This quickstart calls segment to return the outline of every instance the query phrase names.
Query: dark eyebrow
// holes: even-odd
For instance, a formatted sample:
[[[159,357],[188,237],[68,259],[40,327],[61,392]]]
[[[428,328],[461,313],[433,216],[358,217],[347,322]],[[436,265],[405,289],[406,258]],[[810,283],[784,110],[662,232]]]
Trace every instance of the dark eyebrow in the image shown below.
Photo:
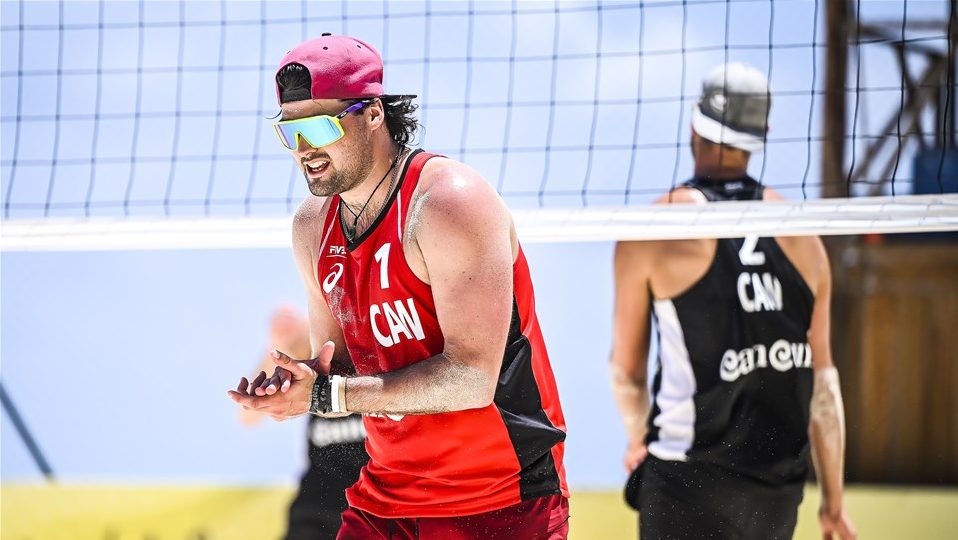
[[[342,112],[342,109],[338,108],[334,111],[327,111],[323,110],[302,118],[325,115],[334,116]],[[286,116],[287,110],[282,108],[281,108],[276,118],[279,121],[285,121],[290,119]],[[299,112],[302,108],[295,108],[289,111],[290,113],[295,114]],[[340,100],[345,107],[350,106],[349,100]]]

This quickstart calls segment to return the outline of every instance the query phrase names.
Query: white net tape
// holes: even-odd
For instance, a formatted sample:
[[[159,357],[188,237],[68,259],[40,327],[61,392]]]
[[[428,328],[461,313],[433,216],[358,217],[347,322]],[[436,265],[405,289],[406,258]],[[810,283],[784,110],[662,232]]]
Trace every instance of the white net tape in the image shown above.
[[[958,231],[958,195],[951,194],[771,202],[726,202],[697,205],[680,204],[647,206],[520,210],[513,212],[520,239],[525,243],[739,237],[751,234],[766,236],[825,235]],[[290,244],[290,217],[278,218],[188,219],[137,220],[132,218],[4,220],[0,232],[0,249],[4,252],[41,250],[54,251],[94,250],[287,248]]]

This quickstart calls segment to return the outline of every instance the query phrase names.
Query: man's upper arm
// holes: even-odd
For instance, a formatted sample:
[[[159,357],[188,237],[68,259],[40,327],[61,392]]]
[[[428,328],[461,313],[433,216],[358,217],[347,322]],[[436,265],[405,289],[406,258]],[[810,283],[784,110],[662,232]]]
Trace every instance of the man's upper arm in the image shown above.
[[[646,367],[651,329],[649,312],[651,300],[649,288],[649,276],[655,243],[647,242],[618,242],[615,249],[614,262],[615,296],[612,354],[610,361],[636,381],[644,381],[646,377]]]
[[[324,343],[331,340],[336,343],[337,357],[346,352],[341,329],[332,314],[322,294],[316,274],[317,260],[315,251],[319,246],[319,235],[323,234],[322,227],[327,210],[325,200],[309,197],[300,207],[293,220],[292,238],[294,257],[306,289],[311,353],[311,358],[315,358]]]
[[[432,176],[421,194],[419,220],[411,231],[421,254],[432,290],[438,320],[445,339],[444,354],[447,358],[481,369],[487,373],[493,383],[498,376],[513,310],[513,254],[510,234],[511,218],[501,199],[476,172],[460,164],[444,161],[427,170]]]
[[[815,299],[808,337],[812,353],[813,369],[818,370],[833,366],[830,343],[830,315],[831,293],[831,273],[828,257],[820,238],[815,237],[808,240],[812,240],[810,254],[816,261],[818,280],[815,292]]]

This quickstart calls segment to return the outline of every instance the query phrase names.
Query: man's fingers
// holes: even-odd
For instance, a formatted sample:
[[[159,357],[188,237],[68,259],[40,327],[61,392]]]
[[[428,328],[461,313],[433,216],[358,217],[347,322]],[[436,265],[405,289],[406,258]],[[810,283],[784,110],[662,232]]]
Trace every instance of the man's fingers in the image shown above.
[[[316,360],[318,361],[319,372],[325,374],[329,373],[331,364],[335,351],[335,343],[332,341],[327,341],[322,347]]]
[[[265,371],[261,371],[253,380],[250,385],[248,393],[250,395],[255,395],[260,396],[264,395],[261,390],[264,381],[267,380],[267,375]]]
[[[230,390],[227,395],[236,403],[247,409],[261,412],[272,415],[280,405],[274,400],[264,396],[264,397],[253,396]]]
[[[292,375],[289,370],[283,369],[278,368],[276,373],[274,373],[276,388],[279,392],[286,392],[289,388],[291,384],[292,379]]]
[[[262,388],[264,395],[272,395],[276,393],[278,388],[279,383],[277,381],[275,373],[271,378],[264,382]]]
[[[273,359],[274,363],[280,366],[285,366],[296,361],[284,353],[274,348],[270,353],[271,358]]]
[[[273,385],[277,378],[274,369],[274,374],[269,377],[264,379],[255,389],[255,395],[262,397],[262,396],[271,395],[275,392],[275,388],[270,392],[270,386]],[[276,370],[282,369],[277,367]]]
[[[283,368],[294,373],[296,372],[296,367],[302,364],[302,362],[293,359],[284,353],[275,349],[273,349],[270,354],[272,360],[279,368]],[[292,374],[292,379],[299,380],[302,378]]]
[[[272,395],[280,391],[283,386],[288,387],[287,381],[291,379],[291,374],[286,368],[277,367],[273,375],[262,384],[262,387],[266,395]]]
[[[630,442],[625,453],[624,462],[625,467],[630,473],[640,466],[647,456],[648,452],[647,448],[644,444],[638,443],[638,444]]]
[[[244,394],[247,394],[247,390],[249,386],[249,382],[246,378],[242,376],[236,389],[236,392]]]
[[[271,354],[273,361],[279,366],[291,372],[292,380],[299,381],[307,378],[314,374],[313,370],[304,362],[293,360],[279,351],[273,350]]]
[[[294,362],[289,367],[291,372],[292,380],[299,381],[306,379],[314,375],[313,371],[307,364],[300,362]]]
[[[229,390],[228,395],[232,400],[238,404],[250,409],[258,409],[255,405],[256,402],[254,397],[241,392]]]

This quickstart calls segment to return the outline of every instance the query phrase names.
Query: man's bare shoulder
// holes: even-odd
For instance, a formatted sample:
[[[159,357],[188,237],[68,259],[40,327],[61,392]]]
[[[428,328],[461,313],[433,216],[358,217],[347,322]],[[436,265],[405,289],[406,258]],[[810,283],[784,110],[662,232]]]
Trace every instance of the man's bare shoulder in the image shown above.
[[[796,267],[813,291],[816,290],[821,279],[828,279],[829,271],[829,263],[827,253],[819,236],[793,236],[775,238],[785,253]],[[773,188],[764,188],[763,193],[763,200],[773,202],[788,200]]]
[[[676,252],[685,252],[691,249],[699,249],[702,242],[698,240],[652,240],[648,241],[637,241],[619,242],[618,250],[622,250],[623,254],[628,254],[634,257],[645,257],[670,254]],[[679,187],[655,200],[653,204],[659,205],[676,204],[704,204],[709,201],[702,192],[696,189],[687,187]]]
[[[480,218],[493,219],[508,216],[508,212],[503,201],[492,187],[478,172],[467,165],[448,158],[437,158],[427,161],[420,176],[420,184],[415,193],[414,210],[424,216],[428,215],[431,220],[439,220],[447,224]]]
[[[783,201],[788,200],[776,190],[766,186],[763,190],[763,200],[768,201]]]
[[[305,198],[301,203],[296,212],[293,219],[293,237],[295,241],[304,240],[309,240],[314,238],[321,233],[321,229],[329,209],[331,198],[325,197],[318,197],[310,195]]]
[[[476,196],[485,199],[489,198],[500,199],[495,191],[479,172],[465,164],[449,158],[437,158],[427,161],[423,168],[420,178],[420,192],[437,194],[455,198],[455,196],[466,197]]]
[[[658,256],[661,252],[664,242],[660,241],[645,241],[621,240],[616,242],[614,255],[615,259],[618,263],[632,266],[646,266],[650,265],[654,257]]]
[[[494,250],[511,244],[513,261],[519,248],[511,216],[504,202],[498,194],[478,172],[464,164],[445,158],[435,158],[428,161],[424,166],[407,215],[404,246],[411,268],[424,281],[432,283],[427,261],[442,264],[442,260],[456,260],[465,251],[478,248]]]

